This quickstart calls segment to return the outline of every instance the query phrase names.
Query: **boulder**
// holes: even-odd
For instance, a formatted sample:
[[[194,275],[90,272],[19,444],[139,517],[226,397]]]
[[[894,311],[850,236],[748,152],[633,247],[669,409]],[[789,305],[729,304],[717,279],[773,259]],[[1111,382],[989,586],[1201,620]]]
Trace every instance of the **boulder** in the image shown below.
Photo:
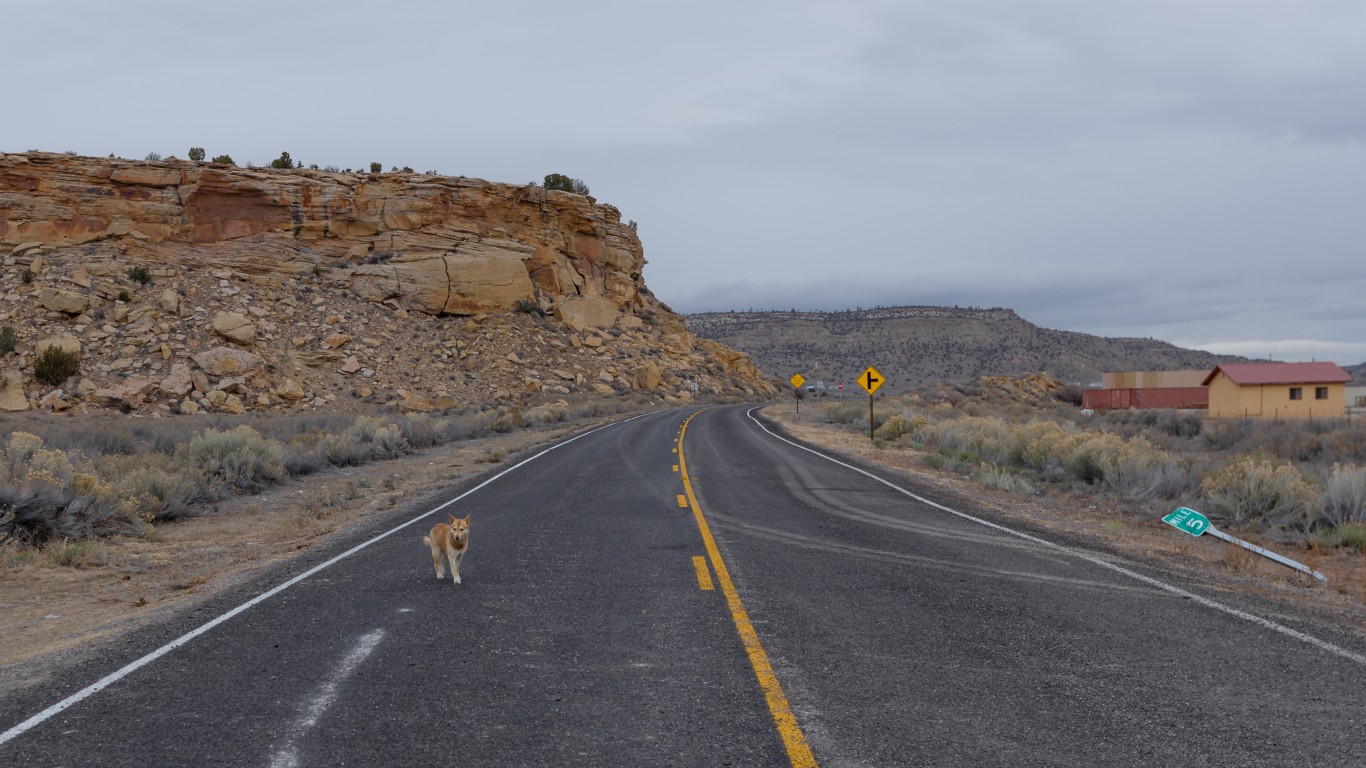
[[[556,317],[575,330],[581,332],[591,328],[610,328],[618,319],[617,307],[609,300],[597,297],[572,297],[560,302],[555,309]]]
[[[652,390],[661,386],[662,382],[662,376],[658,367],[653,363],[647,363],[637,367],[633,371],[633,384],[634,388],[642,390]]]
[[[338,332],[329,335],[322,340],[322,345],[330,349],[335,349],[340,347],[351,341],[353,337],[343,333]]]
[[[237,312],[220,312],[215,315],[212,321],[212,328],[213,332],[234,342],[248,344],[255,340],[257,329],[256,323],[249,318]]]
[[[169,314],[179,314],[181,309],[181,297],[174,289],[166,288],[161,292],[158,303],[162,310]]]
[[[300,400],[304,398],[306,394],[304,390],[300,384],[291,378],[285,378],[280,383],[273,391],[276,396],[283,400],[292,402]]]
[[[179,398],[185,397],[194,387],[191,369],[187,364],[177,363],[172,366],[170,374],[161,381],[159,385],[160,392],[168,397]]]
[[[63,312],[69,314],[79,314],[85,311],[89,305],[89,299],[84,295],[55,288],[44,288],[39,297],[39,302],[48,310]]]
[[[30,406],[24,387],[24,378],[21,371],[11,369],[0,372],[0,411],[9,412],[16,412],[29,410]]]
[[[34,349],[36,353],[41,355],[46,349],[55,347],[63,352],[74,354],[80,359],[82,350],[80,342],[72,333],[61,333],[41,340],[35,344]]]
[[[261,357],[247,351],[228,347],[218,347],[193,355],[194,362],[208,374],[216,377],[241,376],[262,366],[264,362]]]

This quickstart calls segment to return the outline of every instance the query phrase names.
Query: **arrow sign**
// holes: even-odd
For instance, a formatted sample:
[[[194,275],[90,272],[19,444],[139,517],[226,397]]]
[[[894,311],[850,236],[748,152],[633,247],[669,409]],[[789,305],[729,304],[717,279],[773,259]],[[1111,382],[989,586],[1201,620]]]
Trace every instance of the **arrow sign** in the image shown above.
[[[1167,523],[1193,536],[1200,536],[1211,528],[1210,520],[1202,514],[1194,510],[1184,507],[1180,507],[1163,518],[1163,522]]]
[[[856,382],[871,395],[884,383],[885,379],[874,367],[870,366],[859,377]]]

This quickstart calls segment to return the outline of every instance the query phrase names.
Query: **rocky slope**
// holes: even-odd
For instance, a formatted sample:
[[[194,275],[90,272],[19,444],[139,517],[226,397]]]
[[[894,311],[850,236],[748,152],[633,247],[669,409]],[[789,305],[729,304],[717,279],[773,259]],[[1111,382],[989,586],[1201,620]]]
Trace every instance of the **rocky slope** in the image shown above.
[[[1104,371],[1198,369],[1245,359],[1180,348],[1154,339],[1110,338],[1041,328],[1024,320],[1011,310],[918,306],[839,312],[732,312],[689,315],[686,320],[693,333],[745,351],[762,370],[784,380],[799,371],[808,379],[844,380],[849,390],[855,377],[871,364],[884,374],[893,390],[941,381],[969,381],[985,375],[1018,376],[1045,372],[1061,382],[1085,384],[1099,382]]]
[[[356,174],[245,168],[179,161],[147,162],[31,153],[0,155],[0,326],[13,327],[17,344],[0,362],[0,407],[7,410],[117,408],[158,413],[346,406],[353,399],[420,409],[499,401],[530,405],[567,398],[639,391],[667,400],[689,399],[698,392],[751,398],[767,396],[772,389],[743,354],[691,336],[681,319],[653,296],[643,281],[643,246],[615,209],[582,195],[471,179],[400,173]],[[35,381],[33,363],[51,345],[79,353],[81,373],[55,386]]]

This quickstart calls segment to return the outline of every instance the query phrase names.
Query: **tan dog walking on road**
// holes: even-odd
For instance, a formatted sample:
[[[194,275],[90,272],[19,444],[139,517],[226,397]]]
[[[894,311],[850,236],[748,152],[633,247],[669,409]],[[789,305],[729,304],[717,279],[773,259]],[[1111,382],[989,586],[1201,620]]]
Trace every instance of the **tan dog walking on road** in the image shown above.
[[[444,578],[445,559],[449,560],[454,584],[461,584],[460,567],[469,544],[470,515],[459,519],[450,514],[450,523],[437,523],[423,540],[430,547],[437,578]]]

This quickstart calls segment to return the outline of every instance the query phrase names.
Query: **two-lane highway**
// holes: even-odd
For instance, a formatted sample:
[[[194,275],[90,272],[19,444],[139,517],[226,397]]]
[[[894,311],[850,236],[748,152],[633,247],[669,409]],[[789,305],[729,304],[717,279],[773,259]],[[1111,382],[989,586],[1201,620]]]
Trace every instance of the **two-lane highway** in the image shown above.
[[[337,550],[330,564],[205,607],[174,633],[155,627],[108,653],[106,661],[67,671],[47,692],[28,692],[0,706],[0,765],[318,765],[740,765],[1352,765],[1366,763],[1356,732],[1366,714],[1361,637],[1296,633],[1293,615],[1257,623],[1256,606],[1217,603],[1144,567],[1050,546],[936,507],[776,436],[740,407],[654,413],[589,432],[499,471],[437,512],[415,509]],[[421,535],[447,513],[472,515],[471,546],[460,586],[437,580]],[[171,649],[166,642],[212,621],[218,622]]]

